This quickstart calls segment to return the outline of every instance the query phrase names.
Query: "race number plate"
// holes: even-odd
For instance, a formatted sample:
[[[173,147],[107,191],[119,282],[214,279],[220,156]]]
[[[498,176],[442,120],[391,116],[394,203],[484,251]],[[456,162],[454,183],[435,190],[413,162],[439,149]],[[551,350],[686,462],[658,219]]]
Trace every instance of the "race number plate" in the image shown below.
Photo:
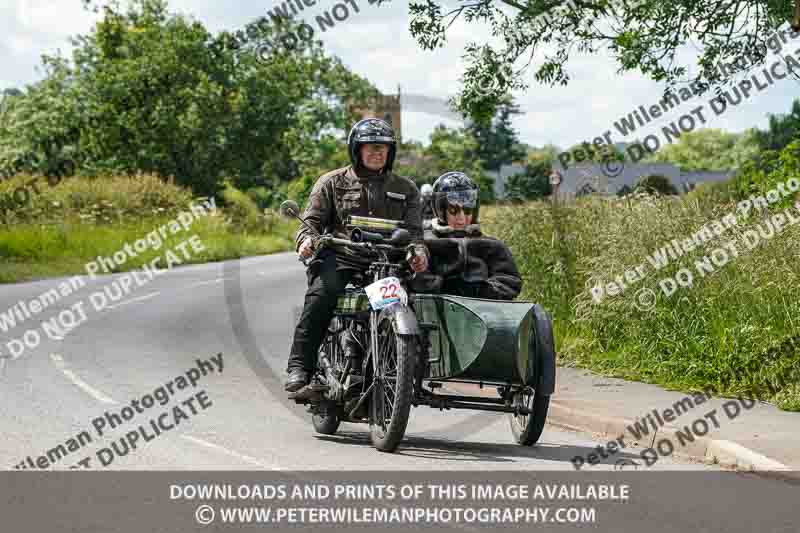
[[[371,305],[374,310],[378,310],[393,304],[400,302],[405,305],[408,301],[408,297],[398,278],[394,277],[388,277],[380,280],[365,287],[366,294],[368,295]]]

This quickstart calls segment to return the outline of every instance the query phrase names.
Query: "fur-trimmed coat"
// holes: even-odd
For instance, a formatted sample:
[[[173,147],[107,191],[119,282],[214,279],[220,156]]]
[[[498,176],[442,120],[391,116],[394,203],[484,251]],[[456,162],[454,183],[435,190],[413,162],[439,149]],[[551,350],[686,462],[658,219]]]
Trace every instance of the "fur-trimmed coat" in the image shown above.
[[[501,240],[482,235],[478,225],[467,226],[465,231],[457,231],[445,226],[440,226],[434,218],[431,222],[431,229],[425,231],[425,243],[430,254],[430,263],[428,272],[415,274],[410,286],[414,292],[427,293],[437,293],[489,299],[512,300],[521,293],[522,281],[510,250]]]

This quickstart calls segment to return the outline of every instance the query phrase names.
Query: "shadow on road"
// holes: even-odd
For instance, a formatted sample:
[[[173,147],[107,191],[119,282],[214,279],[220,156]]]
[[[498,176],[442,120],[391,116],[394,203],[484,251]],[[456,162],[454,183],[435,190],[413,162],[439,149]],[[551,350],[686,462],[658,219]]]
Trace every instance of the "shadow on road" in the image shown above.
[[[584,461],[591,452],[597,454],[597,448],[584,446],[560,445],[541,442],[531,448],[512,443],[506,444],[466,441],[457,441],[444,438],[431,438],[407,434],[405,439],[398,448],[394,455],[401,457],[415,457],[453,462],[488,462],[505,463],[509,466],[519,463],[519,459],[532,459],[540,461],[562,462],[571,463],[576,456],[580,456]],[[340,431],[335,435],[314,435],[318,439],[333,444],[367,446],[372,447],[368,431]],[[616,465],[621,459],[628,460],[642,459],[638,454],[621,452],[599,460],[599,465]],[[592,468],[587,462],[584,468]]]

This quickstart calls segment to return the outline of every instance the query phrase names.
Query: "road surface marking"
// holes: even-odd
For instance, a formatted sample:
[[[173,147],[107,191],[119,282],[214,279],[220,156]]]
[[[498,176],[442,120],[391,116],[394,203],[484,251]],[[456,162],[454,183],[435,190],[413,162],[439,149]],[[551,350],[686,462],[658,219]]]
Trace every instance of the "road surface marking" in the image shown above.
[[[91,386],[84,381],[72,371],[66,367],[66,363],[60,355],[56,353],[52,353],[51,358],[58,369],[77,386],[82,389],[96,399],[103,403],[113,404],[117,404],[117,402]]]
[[[216,283],[227,280],[231,280],[234,278],[228,278],[224,277],[222,278],[218,278],[213,280],[209,280],[203,281],[184,287],[182,287],[182,289],[186,289],[204,285]]]
[[[186,435],[181,435],[181,437],[190,441],[208,448],[213,449],[251,464],[270,470],[280,470],[280,468],[266,464],[254,458],[228,449],[222,446],[194,437]]]
[[[162,293],[159,291],[154,291],[156,292],[149,293],[142,296],[126,300],[118,304],[108,306],[106,309],[112,309],[140,301],[150,299]]]

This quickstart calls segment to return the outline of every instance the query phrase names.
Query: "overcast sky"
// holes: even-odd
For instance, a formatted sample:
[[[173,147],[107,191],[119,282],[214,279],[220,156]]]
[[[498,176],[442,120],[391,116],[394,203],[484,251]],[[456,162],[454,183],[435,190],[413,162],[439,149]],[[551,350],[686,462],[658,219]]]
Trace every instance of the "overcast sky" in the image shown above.
[[[445,99],[456,92],[464,65],[460,58],[465,44],[472,40],[482,40],[488,33],[465,23],[455,24],[449,30],[446,46],[435,51],[422,51],[410,36],[407,0],[396,0],[380,5],[370,5],[368,0],[348,0],[349,17],[322,33],[314,19],[337,5],[337,0],[318,0],[315,6],[304,9],[300,17],[313,27],[329,52],[340,57],[348,67],[369,79],[385,93],[396,93],[399,84],[404,93]],[[522,141],[534,145],[552,143],[564,147],[601,135],[609,129],[614,131],[612,138],[615,142],[633,140],[620,136],[613,124],[640,105],[648,107],[660,99],[664,87],[637,74],[617,75],[614,63],[604,55],[578,57],[569,64],[571,79],[569,86],[552,88],[539,85],[532,81],[528,90],[514,95],[525,114],[514,120]],[[20,87],[41,79],[40,54],[61,49],[65,54],[71,49],[67,37],[90,32],[95,16],[83,10],[80,0],[0,0],[0,88]],[[750,127],[767,125],[767,113],[786,113],[800,92],[800,82],[786,78],[719,116],[708,116],[707,126],[738,132]],[[170,0],[171,9],[198,18],[212,32],[237,29],[253,19],[266,14],[280,3],[264,0]],[[427,112],[414,111],[406,106],[402,117],[404,138],[426,141],[433,127],[441,121],[452,127],[458,123]],[[698,105],[707,104],[708,96],[685,104],[641,130],[643,134],[657,131]],[[800,38],[786,46],[785,54],[800,48]]]

